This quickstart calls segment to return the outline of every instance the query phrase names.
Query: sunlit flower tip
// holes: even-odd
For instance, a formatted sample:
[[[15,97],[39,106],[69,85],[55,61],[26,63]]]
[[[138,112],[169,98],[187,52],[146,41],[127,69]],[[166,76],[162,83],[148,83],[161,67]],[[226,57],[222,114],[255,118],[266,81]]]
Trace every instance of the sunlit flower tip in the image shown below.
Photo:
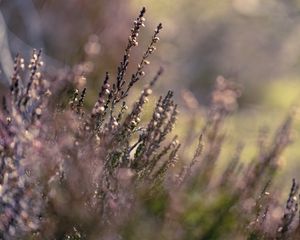
[[[98,99],[98,103],[97,101],[96,106],[99,106],[99,104],[103,104],[105,101],[103,97],[101,97]]]
[[[142,70],[139,74],[142,76],[146,75],[145,74],[144,70],[143,72]]]
[[[50,96],[52,94],[50,90],[48,89],[45,93],[46,96]]]
[[[144,60],[144,64],[149,65],[150,63],[150,61],[146,60]]]
[[[152,94],[152,89],[149,88],[145,90],[145,95],[148,96]]]
[[[153,46],[150,48],[149,49],[149,53],[151,53],[157,49]]]
[[[164,110],[162,107],[158,107],[157,110],[157,112],[161,113],[165,111]]]
[[[41,108],[37,108],[35,111],[35,112],[37,115],[41,115],[42,113],[42,112]]]
[[[133,128],[134,127],[137,125],[137,122],[133,120],[130,122],[130,124]]]
[[[99,108],[99,112],[104,112],[105,110],[105,108],[106,107],[102,106]]]
[[[41,73],[40,72],[36,72],[36,77],[39,78],[41,77]]]
[[[148,103],[149,101],[150,100],[146,97],[144,97],[143,100],[144,103]]]
[[[104,93],[107,95],[110,94],[110,90],[106,89],[105,89]]]
[[[160,114],[159,113],[155,113],[155,115],[154,115],[156,119],[159,119],[160,118]]]
[[[138,124],[141,120],[138,116],[135,120]]]
[[[156,37],[153,39],[155,43],[156,42],[157,42],[161,39],[158,37]]]
[[[293,196],[293,200],[296,201],[297,201],[297,197],[295,196]]]

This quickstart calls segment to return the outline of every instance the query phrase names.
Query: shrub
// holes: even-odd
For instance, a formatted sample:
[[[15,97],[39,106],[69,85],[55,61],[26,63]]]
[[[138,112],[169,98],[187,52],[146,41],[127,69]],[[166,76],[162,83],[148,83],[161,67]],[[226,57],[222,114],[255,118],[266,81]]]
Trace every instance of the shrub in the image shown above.
[[[11,79],[10,94],[4,97],[0,123],[1,145],[0,176],[0,238],[5,239],[214,239],[267,239],[271,238],[286,239],[296,235],[300,228],[295,217],[298,213],[298,185],[294,179],[281,222],[274,218],[273,212],[278,210],[278,201],[275,195],[270,194],[272,181],[278,168],[278,159],[283,151],[291,143],[290,132],[293,118],[292,113],[287,116],[275,135],[272,143],[268,146],[265,135],[261,137],[257,155],[248,166],[239,160],[243,147],[240,143],[235,153],[220,175],[215,174],[215,167],[220,159],[220,152],[226,136],[223,129],[226,118],[235,111],[241,90],[236,84],[219,77],[212,93],[211,104],[206,113],[205,119],[194,155],[190,161],[180,154],[180,145],[177,136],[171,137],[178,113],[178,108],[173,99],[173,91],[168,91],[166,95],[158,98],[150,119],[141,120],[154,85],[163,72],[162,67],[144,88],[130,110],[128,98],[133,86],[145,76],[145,69],[149,63],[149,58],[155,50],[163,24],[158,25],[148,46],[135,71],[127,81],[126,75],[132,51],[138,44],[138,36],[144,24],[145,7],[143,8],[133,25],[124,54],[118,67],[115,79],[107,72],[100,89],[98,98],[90,112],[83,107],[88,89],[75,90],[67,108],[55,107],[51,104],[51,92],[56,90],[44,76],[42,69],[41,51],[34,50],[26,72],[24,60],[18,55],[15,59],[14,73]]]

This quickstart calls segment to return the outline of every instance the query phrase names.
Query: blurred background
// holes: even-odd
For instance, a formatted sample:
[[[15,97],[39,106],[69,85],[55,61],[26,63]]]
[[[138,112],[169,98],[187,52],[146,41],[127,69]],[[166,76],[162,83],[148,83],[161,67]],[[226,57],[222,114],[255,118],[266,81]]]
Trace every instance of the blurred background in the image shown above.
[[[134,0],[66,0],[62,1],[44,0],[1,0],[0,5],[0,57],[2,90],[7,88],[13,67],[13,56],[20,51],[27,58],[33,48],[42,48],[48,72],[66,71],[64,69],[71,69],[85,75],[87,79],[84,83],[72,78],[71,83],[80,87],[85,84],[91,89],[90,101],[94,100],[105,72],[116,73],[116,68],[124,51],[132,22],[143,5],[147,8],[146,27],[142,30],[139,47],[132,53],[134,61],[130,67],[131,71],[146,47],[156,25],[161,21],[164,27],[158,47],[158,51],[152,56],[148,79],[161,64],[167,70],[158,86],[157,93],[171,89],[175,91],[177,100],[181,103],[181,116],[177,132],[184,132],[189,123],[189,109],[184,99],[187,93],[197,101],[200,109],[208,104],[211,90],[217,76],[222,75],[226,78],[237,82],[243,87],[243,95],[239,103],[239,110],[228,122],[226,130],[230,136],[227,141],[228,149],[223,150],[224,154],[231,151],[240,140],[247,145],[243,158],[250,159],[255,152],[255,146],[259,128],[266,127],[272,133],[292,107],[299,104],[300,84],[300,0],[197,0],[158,1]],[[300,168],[300,142],[297,137],[300,129],[300,121],[296,114],[295,129],[295,142],[282,161],[283,173],[289,172],[288,181],[290,181],[290,174],[295,175]],[[63,80],[57,83],[64,84]]]

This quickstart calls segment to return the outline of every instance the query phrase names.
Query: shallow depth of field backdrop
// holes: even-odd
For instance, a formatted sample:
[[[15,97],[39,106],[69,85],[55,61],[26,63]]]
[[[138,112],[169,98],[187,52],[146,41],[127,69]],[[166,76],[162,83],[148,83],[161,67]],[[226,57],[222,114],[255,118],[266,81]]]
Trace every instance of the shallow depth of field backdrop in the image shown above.
[[[142,6],[147,6],[147,27],[143,29],[141,47],[133,53],[137,55],[142,52],[157,22],[163,22],[164,28],[160,37],[162,41],[158,45],[159,51],[152,57],[153,69],[161,65],[166,69],[165,73],[157,88],[159,93],[170,88],[175,91],[175,96],[180,105],[181,115],[176,130],[184,138],[185,129],[190,127],[187,117],[189,110],[183,97],[187,94],[193,94],[199,105],[196,111],[200,111],[208,102],[211,89],[217,76],[221,75],[230,80],[238,82],[243,87],[243,95],[239,100],[239,108],[234,116],[230,118],[226,127],[226,132],[230,133],[222,150],[222,155],[232,151],[240,139],[247,147],[241,156],[244,161],[250,160],[254,153],[259,129],[264,127],[270,131],[274,131],[288,111],[300,103],[300,0],[209,0],[205,1],[185,0],[165,0],[161,1],[123,0],[66,0],[62,1],[44,0],[1,0],[0,5],[0,38],[1,48],[0,52],[1,72],[1,90],[5,91],[12,68],[12,58],[18,52],[29,55],[32,48],[43,48],[47,70],[50,74],[54,67],[65,69],[83,61],[84,66],[77,66],[79,71],[85,72],[87,83],[78,81],[68,82],[57,82],[63,86],[70,84],[74,86],[86,84],[91,92],[89,98],[95,98],[97,93],[96,89],[106,70],[114,71],[126,44],[131,22]],[[285,153],[281,161],[282,166],[277,183],[289,188],[291,177],[296,176],[300,169],[300,141],[299,137],[300,121],[296,113],[294,143]],[[195,135],[199,133],[196,122]]]

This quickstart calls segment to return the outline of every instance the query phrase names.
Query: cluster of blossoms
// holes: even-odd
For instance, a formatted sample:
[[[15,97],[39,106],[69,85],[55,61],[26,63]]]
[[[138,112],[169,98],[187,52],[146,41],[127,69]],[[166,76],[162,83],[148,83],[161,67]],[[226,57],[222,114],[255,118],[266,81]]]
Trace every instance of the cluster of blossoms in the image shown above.
[[[249,165],[241,161],[243,144],[239,143],[233,157],[223,170],[219,179],[214,174],[226,136],[223,128],[226,117],[235,111],[241,92],[236,84],[219,77],[212,93],[211,105],[203,118],[204,124],[199,134],[197,146],[191,161],[180,151],[181,145],[177,136],[170,137],[178,116],[178,105],[174,102],[173,91],[168,91],[166,95],[159,97],[149,118],[144,120],[143,115],[155,84],[163,72],[162,67],[145,87],[131,108],[127,97],[134,85],[146,75],[145,67],[150,64],[149,57],[155,51],[162,25],[158,25],[145,52],[134,73],[126,80],[131,50],[137,46],[140,30],[144,25],[145,8],[144,7],[134,22],[124,54],[114,79],[112,74],[106,73],[98,97],[90,112],[84,108],[88,89],[84,87],[85,77],[75,73],[74,80],[81,79],[80,90],[76,89],[66,108],[54,107],[49,103],[51,92],[55,92],[55,88],[46,81],[42,72],[41,51],[34,50],[28,67],[20,56],[16,57],[9,95],[4,97],[2,110],[0,116],[0,239],[8,240],[17,239],[121,239],[232,239],[232,236],[247,236],[251,239],[276,238],[285,239],[298,233],[300,228],[295,219],[298,211],[298,184],[293,181],[286,207],[281,219],[274,220],[272,216],[277,206],[267,190],[278,168],[278,158],[291,141],[290,135],[293,116],[289,115],[279,128],[271,145],[261,144],[257,155]],[[184,95],[193,112],[199,106],[198,101],[189,94]],[[98,51],[97,39],[93,38],[90,44],[85,50],[92,54]],[[263,185],[263,194],[256,199],[257,194]]]

